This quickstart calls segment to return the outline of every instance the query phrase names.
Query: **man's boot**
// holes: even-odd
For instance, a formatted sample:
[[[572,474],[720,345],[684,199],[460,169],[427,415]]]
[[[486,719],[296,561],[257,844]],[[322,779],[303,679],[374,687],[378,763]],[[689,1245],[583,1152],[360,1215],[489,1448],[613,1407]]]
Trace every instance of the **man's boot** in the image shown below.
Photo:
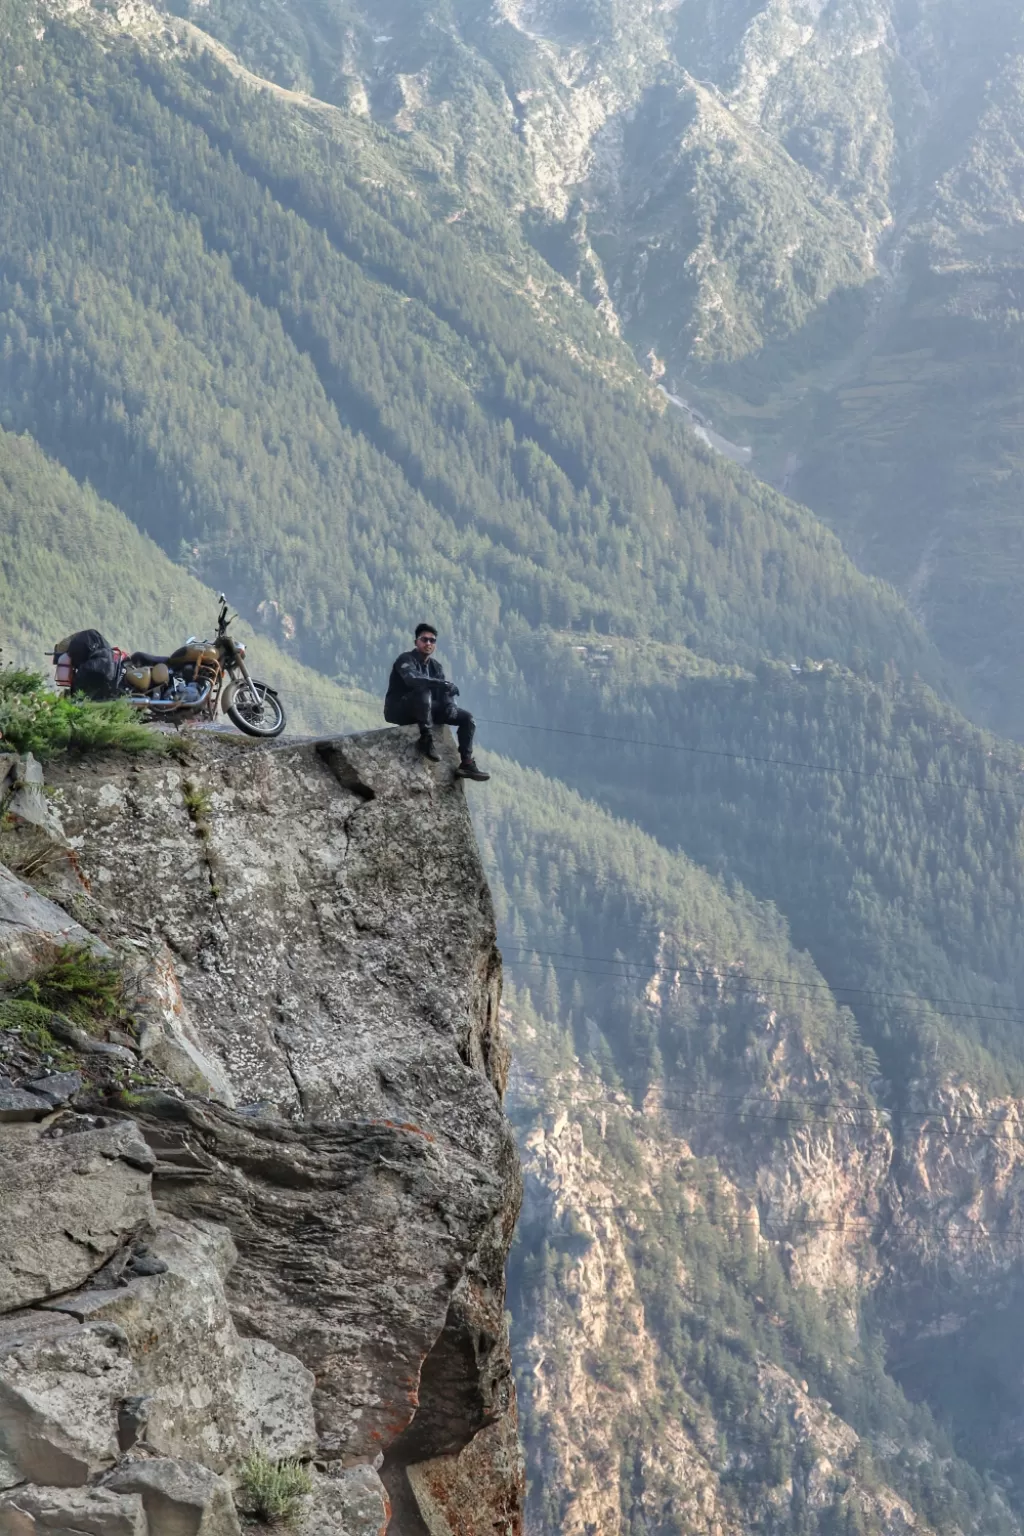
[[[491,776],[476,765],[474,758],[470,756],[462,759],[456,772],[456,776],[480,782],[487,782]]]
[[[441,758],[436,748],[431,731],[426,729],[421,729],[417,745],[419,751],[429,760],[433,762],[440,762]]]

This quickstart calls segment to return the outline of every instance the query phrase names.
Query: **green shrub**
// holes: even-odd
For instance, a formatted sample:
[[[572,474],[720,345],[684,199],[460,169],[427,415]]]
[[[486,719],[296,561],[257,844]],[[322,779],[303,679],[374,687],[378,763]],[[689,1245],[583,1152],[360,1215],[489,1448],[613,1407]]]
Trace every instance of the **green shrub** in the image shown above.
[[[0,1032],[11,1032],[19,1035],[23,1044],[43,1053],[57,1053],[60,1048],[49,1027],[53,1012],[37,1003],[23,998],[0,998]]]
[[[288,1524],[295,1516],[301,1499],[312,1490],[312,1479],[307,1469],[297,1460],[274,1461],[261,1450],[254,1450],[245,1461],[242,1470],[242,1486],[246,1503],[258,1519],[269,1524]]]
[[[57,1013],[88,1031],[95,1031],[103,1021],[131,1022],[124,1001],[122,977],[115,963],[99,956],[84,946],[68,945],[62,948],[50,964],[33,976],[11,988],[0,1002],[0,1008],[9,1016],[12,1009],[21,1009],[27,1021],[31,1009],[37,1025]]]
[[[14,669],[1,669],[0,674],[0,741],[4,747],[20,752],[30,752],[43,759],[69,749],[84,751],[114,748],[133,754],[168,751],[168,739],[146,727],[129,704],[122,700],[95,702],[76,696],[60,695],[48,689],[43,676]]]

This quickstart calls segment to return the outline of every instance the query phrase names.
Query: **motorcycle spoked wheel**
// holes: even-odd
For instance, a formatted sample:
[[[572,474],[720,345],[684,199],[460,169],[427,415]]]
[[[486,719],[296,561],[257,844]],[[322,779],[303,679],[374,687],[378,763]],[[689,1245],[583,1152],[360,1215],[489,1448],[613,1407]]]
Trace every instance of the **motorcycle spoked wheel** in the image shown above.
[[[243,681],[236,686],[225,706],[226,712],[234,724],[245,734],[256,737],[271,738],[279,736],[285,728],[286,720],[284,709],[276,693],[266,684],[256,679],[252,679],[251,685]]]

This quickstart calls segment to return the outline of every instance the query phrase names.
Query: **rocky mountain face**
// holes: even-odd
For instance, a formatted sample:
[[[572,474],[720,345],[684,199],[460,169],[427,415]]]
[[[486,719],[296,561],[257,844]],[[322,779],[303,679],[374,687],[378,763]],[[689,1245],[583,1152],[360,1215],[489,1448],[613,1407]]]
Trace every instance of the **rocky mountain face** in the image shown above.
[[[513,1102],[521,1127],[526,1194],[513,1285],[524,1431],[531,1470],[531,1529],[546,1533],[658,1531],[716,1536],[751,1531],[1018,1531],[1020,1522],[994,1488],[978,1506],[949,1492],[970,1487],[941,1430],[925,1412],[897,1406],[893,1377],[916,1403],[959,1380],[960,1404],[950,1426],[986,1466],[999,1468],[1013,1487],[1024,1420],[1014,1313],[1024,1246],[1022,1101],[982,1097],[962,1083],[919,1082],[899,1122],[876,1110],[826,1107],[837,1086],[805,1059],[766,1009],[761,1022],[784,1066],[771,1091],[694,1094],[689,1080],[667,1078],[639,1105],[579,1063],[541,1081],[529,1070],[537,1049],[533,1030],[518,1031]],[[890,1377],[875,1373],[854,1342],[865,1317],[875,1318]],[[991,1398],[993,1360],[1002,1354],[998,1405]]]
[[[265,750],[214,738],[195,746],[185,761],[95,758],[54,767],[45,789],[31,760],[0,758],[6,785],[0,899],[0,1190],[0,1529],[12,1536],[85,1529],[97,1536],[228,1535],[260,1516],[250,1458],[300,1460],[309,1477],[291,1524],[305,1536],[518,1532],[522,1478],[504,1302],[504,1265],[521,1198],[518,1154],[500,1103],[509,1063],[498,1012],[501,977],[492,910],[460,787],[446,762],[436,776],[397,732]]]

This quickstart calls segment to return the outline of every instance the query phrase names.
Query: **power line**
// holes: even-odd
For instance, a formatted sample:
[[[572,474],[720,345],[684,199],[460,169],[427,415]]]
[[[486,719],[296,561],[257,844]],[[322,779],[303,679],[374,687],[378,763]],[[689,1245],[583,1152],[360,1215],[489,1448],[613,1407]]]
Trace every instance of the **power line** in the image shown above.
[[[990,1001],[977,1005],[964,998],[934,997],[927,995],[827,982],[805,982],[764,975],[747,975],[745,979],[810,990],[820,990],[834,994],[838,992],[857,995],[931,1004],[950,1004],[972,1008],[979,1006],[1012,1014],[1024,1021],[1024,1007]],[[609,922],[617,930],[640,934],[647,933],[682,944],[695,944],[693,938],[655,923],[632,923],[611,918]],[[536,950],[527,940],[512,939],[512,947],[528,950],[532,953],[555,954],[559,952]],[[706,957],[706,967],[716,967],[725,972],[735,962]],[[608,958],[608,963],[645,967],[645,961],[615,960]],[[566,958],[603,960],[608,957],[593,957],[566,952]],[[685,964],[674,967],[655,967],[657,971],[673,972],[687,968]],[[696,958],[687,962],[696,969]]]
[[[633,1086],[654,1094],[674,1107],[685,1106],[717,1117],[797,1123],[811,1123],[816,1120],[824,1120],[831,1124],[851,1124],[873,1128],[895,1120],[916,1122],[922,1126],[931,1119],[954,1119],[965,1124],[998,1127],[1007,1124],[1007,1117],[998,1112],[984,1114],[956,1113],[946,1109],[916,1110],[900,1109],[895,1111],[866,1104],[852,1104],[839,1100],[803,1100],[792,1098],[775,1099],[767,1095],[731,1094],[701,1089],[685,1089],[678,1086],[639,1082]],[[635,1107],[620,1102],[629,1088],[603,1087],[595,1096],[614,1107],[640,1113]],[[968,1134],[951,1127],[936,1128],[939,1135]],[[838,1122],[831,1119],[835,1111],[852,1118]],[[765,1114],[754,1113],[759,1106],[773,1112]],[[706,1102],[710,1107],[706,1110],[700,1101]]]
[[[735,986],[741,993],[753,995],[769,987],[787,987],[795,990],[821,992],[834,996],[839,993],[874,998],[880,998],[929,1007],[940,1016],[994,1023],[1009,1022],[1024,1023],[1024,1010],[1017,1006],[991,1002],[975,1005],[968,999],[933,997],[908,993],[830,984],[826,982],[806,982],[769,975],[745,974],[741,976],[725,975],[713,978],[723,985]],[[687,966],[648,966],[642,961],[619,960],[612,957],[538,949],[524,940],[512,942],[511,948],[527,954],[620,967],[616,970],[597,971],[580,969],[578,973],[620,979],[636,980],[662,975],[672,975],[678,984],[703,991],[709,984],[699,975],[688,977],[681,974]],[[525,966],[530,962],[521,959],[506,961],[508,967]],[[941,1003],[968,1010],[964,1012],[943,1011]],[[978,1012],[979,1008],[996,1010],[996,1015]]]
[[[668,968],[640,969],[637,965],[632,969],[600,970],[585,966],[552,964],[550,960],[513,959],[505,961],[505,969],[512,970],[550,971],[556,974],[587,976],[616,981],[645,981],[658,974],[677,974]],[[993,1024],[1024,1023],[1024,1015],[1019,1013],[992,1015],[975,1009],[968,1012],[944,1010],[932,1007],[932,1011],[936,1016],[969,1022]],[[687,986],[694,990],[704,990],[704,983],[697,978],[690,979],[678,977],[679,984]],[[758,996],[764,988],[738,988],[741,995]],[[921,999],[921,1006],[930,1006]],[[543,954],[543,950],[529,952]],[[610,965],[616,962],[603,962]]]
[[[514,729],[549,733],[622,745],[641,746],[661,750],[742,762],[748,762],[821,774],[883,780],[895,783],[918,783],[934,789],[946,789],[961,792],[969,791],[1008,799],[1017,804],[1024,803],[1021,796],[1010,790],[978,784],[964,784],[928,778],[922,775],[902,774],[776,757],[639,738],[630,738],[569,728],[510,721],[478,716],[476,722]],[[1024,765],[1017,771],[1024,772]]]
[[[1024,796],[1008,789],[975,783],[966,783],[930,778],[924,775],[904,774],[778,757],[641,738],[634,738],[520,721],[512,721],[476,715],[476,723],[512,729],[562,735],[580,739],[647,748],[738,762],[746,762],[819,774],[905,784],[919,784],[934,790],[946,790],[962,793],[970,792],[1006,799],[1017,805],[1024,805]],[[292,697],[304,697],[300,690],[278,689],[277,693]],[[1024,762],[1015,770],[1024,776]]]

